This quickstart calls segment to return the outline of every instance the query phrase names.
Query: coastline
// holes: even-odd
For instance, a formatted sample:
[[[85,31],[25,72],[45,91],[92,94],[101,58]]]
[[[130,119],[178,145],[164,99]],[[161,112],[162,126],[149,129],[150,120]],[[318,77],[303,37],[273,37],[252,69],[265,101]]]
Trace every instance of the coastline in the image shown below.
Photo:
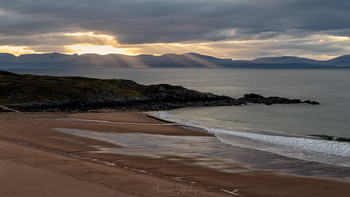
[[[347,191],[350,183],[339,180],[329,180],[311,177],[294,176],[274,171],[254,170],[238,162],[229,167],[236,169],[236,173],[229,173],[196,165],[196,158],[176,157],[170,155],[158,158],[130,154],[100,153],[98,147],[119,149],[125,147],[99,139],[95,139],[59,132],[55,128],[65,128],[94,131],[103,133],[136,134],[189,137],[215,138],[210,134],[191,130],[148,117],[138,112],[111,112],[107,113],[0,113],[0,137],[1,165],[10,170],[1,180],[1,196],[12,194],[31,196],[41,195],[49,188],[56,187],[57,183],[52,180],[60,180],[56,195],[61,197],[59,190],[75,196],[93,196],[104,191],[107,196],[127,196],[127,194],[138,196],[233,196],[237,195],[246,196],[347,196]],[[34,183],[21,190],[14,185],[15,182],[30,181],[21,177],[34,177]],[[80,185],[80,189],[68,189],[68,181]],[[44,182],[42,190],[35,190]],[[15,181],[5,181],[10,177],[16,177],[11,179]],[[81,121],[83,119],[100,121]]]

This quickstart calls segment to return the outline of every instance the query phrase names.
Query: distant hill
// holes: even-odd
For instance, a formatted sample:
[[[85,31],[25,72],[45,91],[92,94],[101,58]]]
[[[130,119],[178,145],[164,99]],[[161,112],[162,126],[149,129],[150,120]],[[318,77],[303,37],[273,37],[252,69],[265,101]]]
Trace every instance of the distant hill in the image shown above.
[[[314,68],[312,67],[325,68],[350,67],[350,55],[341,56],[327,61],[318,61],[316,60],[291,56],[275,57],[265,57],[252,60],[239,60],[223,59],[192,53],[188,53],[179,55],[175,54],[167,54],[159,56],[149,55],[128,56],[119,54],[99,55],[95,54],[71,55],[57,53],[35,54],[31,54],[21,55],[17,57],[11,54],[0,53],[0,69],[19,68],[54,68],[77,67],[93,67],[116,68],[145,68],[149,67],[154,68]]]
[[[327,64],[333,65],[337,65],[340,66],[349,67],[350,65],[350,55],[345,55],[343,56],[341,56],[327,61],[326,60]]]
[[[267,57],[259,58],[252,60],[253,63],[264,64],[320,64],[321,62],[316,60],[304,58],[301,58],[293,56],[285,56],[281,57]]]

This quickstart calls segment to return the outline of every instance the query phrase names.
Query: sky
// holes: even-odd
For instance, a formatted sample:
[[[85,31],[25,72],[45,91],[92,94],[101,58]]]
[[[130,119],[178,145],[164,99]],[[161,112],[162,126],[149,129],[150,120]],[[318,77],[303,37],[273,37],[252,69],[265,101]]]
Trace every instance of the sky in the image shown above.
[[[113,53],[131,55],[148,54],[159,55],[171,53],[180,54],[192,52],[223,58],[238,60],[246,60],[269,56],[296,56],[324,60],[330,59],[337,56],[350,54],[350,0],[344,0],[176,0],[31,0],[0,0],[0,53],[11,53],[15,55],[38,53],[47,53],[56,52],[70,54],[76,53],[81,54],[87,53],[108,54]]]

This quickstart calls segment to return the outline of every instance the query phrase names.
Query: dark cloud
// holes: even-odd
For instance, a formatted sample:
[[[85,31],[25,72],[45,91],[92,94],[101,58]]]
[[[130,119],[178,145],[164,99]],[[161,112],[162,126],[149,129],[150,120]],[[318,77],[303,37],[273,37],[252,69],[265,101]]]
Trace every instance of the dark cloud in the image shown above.
[[[63,34],[57,34],[53,33],[51,34],[42,34],[32,35],[16,36],[18,35],[12,36],[0,36],[0,44],[3,45],[8,45],[33,46],[45,44],[46,45],[71,45],[76,44],[87,43],[95,45],[99,45],[112,44],[110,43],[105,43],[107,42],[107,38],[100,37],[96,37],[84,35],[77,37],[79,36],[67,36]],[[18,43],[20,44],[15,44]]]
[[[310,32],[337,31],[339,35],[349,35],[350,5],[349,0],[227,0],[208,1],[204,0],[182,0],[178,1],[162,0],[129,0],[125,1],[107,0],[102,1],[90,0],[1,0],[0,5],[0,35],[31,35],[56,32],[90,31],[107,33],[116,36],[121,43],[133,43],[176,42],[202,40],[244,39],[273,36],[293,30]],[[224,34],[231,29],[236,29],[236,34]]]
[[[133,45],[148,43],[167,43],[180,42],[184,43],[211,42],[208,46],[219,49],[217,54],[223,54],[240,59],[238,56],[249,58],[259,56],[308,54],[313,57],[319,54],[339,55],[349,53],[349,40],[342,42],[321,38],[313,35],[323,35],[346,36],[350,36],[350,0],[214,0],[101,0],[0,0],[0,45],[28,46],[37,51],[64,51],[64,45],[72,45],[85,42],[90,44],[103,45],[106,40],[102,38],[85,36],[85,37],[64,36],[65,33],[84,32],[95,32],[95,34],[105,34],[114,36],[119,43]],[[252,41],[247,43],[228,43],[224,41]]]

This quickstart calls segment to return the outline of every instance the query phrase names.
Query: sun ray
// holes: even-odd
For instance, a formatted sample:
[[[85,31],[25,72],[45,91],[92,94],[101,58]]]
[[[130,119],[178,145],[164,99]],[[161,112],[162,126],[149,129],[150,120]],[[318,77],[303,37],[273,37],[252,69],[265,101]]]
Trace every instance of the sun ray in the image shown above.
[[[124,50],[125,51],[129,49],[121,48],[116,48],[112,46],[108,45],[101,45],[83,44],[76,44],[74,45],[69,45],[65,46],[65,49],[67,53],[71,53],[71,54],[75,53],[80,54],[90,53],[94,53],[102,55],[110,54],[112,53],[119,54],[123,54]]]
[[[205,66],[209,68],[218,68],[219,66],[210,62],[204,60],[195,56],[196,55],[190,54],[184,54],[184,56],[195,62]]]

